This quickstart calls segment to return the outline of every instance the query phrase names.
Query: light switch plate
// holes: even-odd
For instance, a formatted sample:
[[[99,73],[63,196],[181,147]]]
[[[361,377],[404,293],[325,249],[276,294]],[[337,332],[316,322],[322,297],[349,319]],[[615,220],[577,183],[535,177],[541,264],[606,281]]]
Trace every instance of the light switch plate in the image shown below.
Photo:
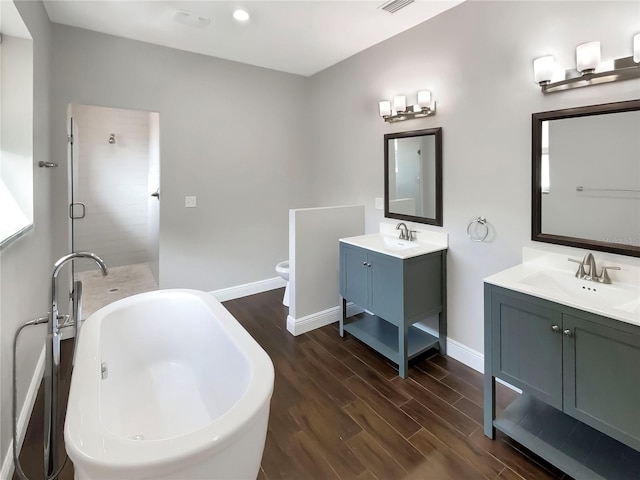
[[[383,198],[381,197],[376,197],[375,200],[375,209],[381,210],[384,208],[383,205]]]
[[[195,208],[196,206],[196,196],[185,196],[185,208]]]

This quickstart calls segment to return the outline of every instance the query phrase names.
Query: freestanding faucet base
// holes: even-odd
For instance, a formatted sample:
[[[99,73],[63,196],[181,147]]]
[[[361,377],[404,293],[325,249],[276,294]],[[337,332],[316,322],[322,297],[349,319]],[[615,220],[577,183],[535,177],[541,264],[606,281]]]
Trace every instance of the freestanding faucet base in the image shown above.
[[[54,264],[51,287],[51,311],[48,322],[49,326],[46,345],[45,374],[45,403],[44,426],[44,468],[45,480],[56,476],[58,471],[57,445],[58,433],[58,396],[59,386],[61,327],[59,323],[60,317],[58,309],[57,292],[57,276],[64,265],[71,261],[82,258],[94,260],[101,270],[105,277],[108,273],[107,267],[101,258],[90,252],[75,252],[62,257]],[[74,311],[74,322],[77,328],[80,321],[79,315]]]

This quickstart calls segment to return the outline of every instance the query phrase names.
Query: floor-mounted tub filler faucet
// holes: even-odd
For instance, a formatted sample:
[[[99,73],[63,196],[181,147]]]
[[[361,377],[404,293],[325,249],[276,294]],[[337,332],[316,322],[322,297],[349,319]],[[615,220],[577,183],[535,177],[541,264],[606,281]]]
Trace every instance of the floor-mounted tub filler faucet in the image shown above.
[[[58,389],[60,365],[60,353],[61,331],[64,327],[75,325],[76,331],[76,346],[79,333],[82,284],[78,281],[74,282],[74,287],[71,296],[73,303],[71,321],[60,324],[60,320],[65,320],[65,316],[59,314],[58,305],[57,278],[64,265],[74,260],[81,259],[90,259],[96,263],[105,277],[108,273],[107,267],[101,258],[90,252],[75,252],[62,257],[54,264],[51,282],[51,310],[47,316],[38,318],[27,322],[19,328],[14,337],[13,362],[13,452],[15,469],[18,476],[21,480],[28,480],[21,467],[18,456],[17,447],[17,434],[16,351],[18,336],[24,327],[48,323],[44,377],[45,381],[44,390],[45,395],[44,416],[44,480],[52,480],[56,479],[64,465],[59,466],[57,451],[58,429]]]

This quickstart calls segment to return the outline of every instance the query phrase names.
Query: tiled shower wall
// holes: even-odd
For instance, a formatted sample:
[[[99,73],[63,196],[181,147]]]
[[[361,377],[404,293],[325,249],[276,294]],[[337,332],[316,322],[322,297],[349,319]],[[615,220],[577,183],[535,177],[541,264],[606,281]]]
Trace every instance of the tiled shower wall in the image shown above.
[[[150,243],[149,226],[149,169],[150,116],[148,112],[135,111],[82,105],[72,105],[72,116],[78,128],[74,144],[76,159],[74,166],[74,201],[86,204],[86,217],[74,223],[75,251],[89,250],[102,257],[109,267],[149,262]],[[76,267],[79,271],[95,268],[90,262],[77,262]],[[108,144],[110,133],[115,133],[116,144]]]

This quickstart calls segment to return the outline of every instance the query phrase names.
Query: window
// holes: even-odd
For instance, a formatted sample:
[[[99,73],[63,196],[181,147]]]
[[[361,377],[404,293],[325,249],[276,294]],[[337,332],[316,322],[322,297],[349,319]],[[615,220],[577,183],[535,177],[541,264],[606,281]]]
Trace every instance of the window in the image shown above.
[[[541,190],[544,195],[550,193],[550,185],[549,140],[549,121],[543,121],[541,135],[542,139],[541,160]]]
[[[33,58],[33,43],[30,35],[15,6],[12,1],[0,1],[0,32],[2,36],[0,46],[0,244],[4,244],[26,230],[33,222]]]

